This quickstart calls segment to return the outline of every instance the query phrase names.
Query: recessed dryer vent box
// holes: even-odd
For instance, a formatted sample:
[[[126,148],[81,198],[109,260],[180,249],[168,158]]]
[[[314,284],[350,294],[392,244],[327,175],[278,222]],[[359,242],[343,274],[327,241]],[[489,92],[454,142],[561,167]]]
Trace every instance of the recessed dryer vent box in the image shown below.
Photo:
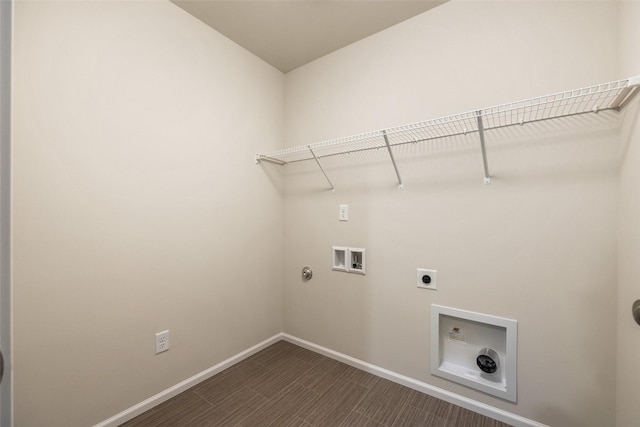
[[[500,317],[435,305],[431,305],[431,373],[435,375],[495,396],[511,401],[516,403],[517,321]]]

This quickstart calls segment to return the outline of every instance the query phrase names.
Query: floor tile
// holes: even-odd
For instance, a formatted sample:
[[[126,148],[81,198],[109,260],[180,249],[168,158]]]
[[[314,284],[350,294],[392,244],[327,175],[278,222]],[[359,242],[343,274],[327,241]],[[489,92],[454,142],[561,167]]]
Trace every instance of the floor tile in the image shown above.
[[[368,391],[367,389],[360,385],[349,381],[340,381],[335,383],[314,401],[309,401],[304,405],[300,414],[301,418],[310,423],[317,426],[336,426],[343,422]]]
[[[341,423],[339,427],[387,427],[369,418],[354,411],[352,411],[342,423]]]
[[[191,427],[214,427],[233,426],[247,418],[251,414],[266,404],[268,400],[262,396],[245,387],[238,392],[229,396],[216,407],[192,419],[188,425]]]
[[[384,379],[381,379],[366,395],[359,403],[355,409],[357,412],[385,425],[391,425],[399,413],[410,394],[411,390],[408,388]]]
[[[453,409],[454,405],[429,395],[413,390],[412,389],[407,399],[406,404],[441,418],[448,419]]]
[[[324,393],[329,388],[339,379],[344,377],[350,367],[345,364],[328,358],[324,358],[313,366],[296,380],[300,384],[320,394]]]
[[[231,394],[242,388],[251,380],[268,371],[265,366],[247,360],[236,365],[203,382],[194,388],[194,391],[214,406],[226,398]]]
[[[426,426],[433,427],[446,427],[447,423],[446,419],[438,417],[425,411],[409,405],[405,404],[391,426],[394,427],[422,427]]]
[[[122,425],[128,427],[158,427],[181,426],[188,425],[192,419],[206,412],[211,409],[211,405],[193,391],[187,391],[167,401],[160,405],[146,417],[142,416],[138,417]]]
[[[299,347],[285,341],[279,341],[271,346],[253,355],[249,358],[247,360],[266,366],[270,368],[275,367],[282,359],[284,357]]]
[[[255,427],[264,426],[282,426],[293,422],[298,418],[303,418],[298,415],[301,408],[305,403],[316,400],[318,395],[312,391],[300,385],[294,383],[284,390],[273,399],[267,402],[248,417],[241,421],[238,425]]]
[[[311,365],[314,365],[323,360],[327,360],[328,358],[320,354],[304,348],[294,345],[295,348],[292,349],[289,354]]]
[[[245,385],[258,393],[270,399],[282,392],[312,367],[312,366],[294,357],[289,358],[285,355],[283,357],[286,361],[277,361],[278,365],[275,368],[267,370],[261,374],[249,380]]]
[[[290,422],[290,423],[285,426],[287,427],[313,427],[312,425],[300,418],[295,418],[295,419]]]
[[[454,406],[448,421],[447,427],[509,427],[509,425],[466,409],[460,407]]]
[[[346,374],[346,379],[353,382],[363,386],[368,389],[372,388],[381,381],[381,378],[379,377],[364,371],[353,367],[349,367],[349,373]]]

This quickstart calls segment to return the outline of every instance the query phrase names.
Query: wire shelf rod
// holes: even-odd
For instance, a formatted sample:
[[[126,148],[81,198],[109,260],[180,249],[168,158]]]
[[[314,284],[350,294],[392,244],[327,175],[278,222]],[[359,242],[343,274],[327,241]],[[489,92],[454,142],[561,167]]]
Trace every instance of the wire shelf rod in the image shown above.
[[[385,145],[353,149],[334,153],[320,155],[316,153],[317,159],[329,158],[344,155],[363,152],[385,148]],[[557,119],[557,117],[550,118],[530,119],[520,123],[511,123],[499,125],[484,126],[484,132],[511,127],[516,124],[523,125],[537,123]],[[437,135],[422,138],[414,139],[407,141],[390,143],[390,147],[396,147],[411,144],[421,143],[441,139],[444,137]],[[307,158],[296,159],[284,162],[273,159],[262,157],[261,160],[270,161],[277,164],[292,164],[307,161],[314,158],[311,156]],[[459,130],[458,132],[448,135],[448,137],[462,136],[478,132],[478,129],[474,129]],[[592,111],[569,114],[562,117],[568,118],[577,116],[593,114]],[[615,110],[612,108],[600,111]]]
[[[328,158],[348,154],[358,153],[368,151],[386,148],[386,145],[382,145],[380,146],[363,148],[350,150],[342,152],[333,153],[322,155],[317,155],[318,159]],[[444,137],[438,136],[431,136],[433,137],[422,138],[420,139],[394,143],[389,142],[391,147],[396,147],[411,144],[419,143],[441,139]],[[478,132],[477,129],[462,131],[448,136],[451,137],[465,135],[472,133]],[[287,164],[292,164],[307,161],[313,158],[305,158],[304,159],[300,159],[292,160],[285,163]]]
[[[558,117],[543,117],[534,119],[528,118],[525,120],[515,120],[502,124],[484,125],[484,132],[511,127],[515,125],[523,125],[558,119]],[[316,153],[318,159],[328,158],[343,155],[381,149],[387,145],[376,146],[361,148],[345,150],[338,152],[320,155]],[[420,143],[445,138],[441,135],[431,135],[431,136],[399,142],[390,142],[390,147],[395,147],[410,144]],[[307,161],[314,158],[312,156],[286,161],[271,158],[261,154],[258,160],[262,160],[278,164],[292,164]],[[461,136],[478,132],[478,128],[463,128],[454,133],[446,135],[446,137],[450,137]],[[560,118],[565,118],[593,114],[593,111],[583,111],[575,113],[565,114]],[[614,108],[607,108],[599,111],[617,110]],[[487,115],[483,114],[483,116],[486,120]],[[309,149],[305,147],[308,153]]]
[[[570,114],[563,115],[562,117],[545,117],[537,119],[533,119],[525,121],[521,124],[524,125],[538,123],[551,120],[557,120],[560,118],[569,118],[578,116],[589,115],[593,114],[593,111],[583,111]],[[512,127],[516,124],[513,123],[507,123],[509,124],[504,124],[492,126],[485,126],[484,131],[490,131]],[[612,108],[606,108],[598,111],[616,111],[616,109]]]

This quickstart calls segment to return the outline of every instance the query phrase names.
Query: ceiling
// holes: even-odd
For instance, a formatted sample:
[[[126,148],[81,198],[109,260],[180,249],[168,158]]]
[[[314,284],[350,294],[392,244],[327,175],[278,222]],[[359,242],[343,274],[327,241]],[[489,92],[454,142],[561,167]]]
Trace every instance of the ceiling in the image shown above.
[[[285,73],[343,47],[428,10],[444,2],[444,0],[170,0],[174,3],[225,36]]]

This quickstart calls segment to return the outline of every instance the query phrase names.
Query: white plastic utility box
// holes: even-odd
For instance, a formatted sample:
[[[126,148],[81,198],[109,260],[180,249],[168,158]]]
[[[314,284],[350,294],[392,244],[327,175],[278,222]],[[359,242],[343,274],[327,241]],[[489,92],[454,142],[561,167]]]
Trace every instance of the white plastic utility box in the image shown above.
[[[332,249],[333,257],[332,269],[336,271],[342,271],[351,273],[366,274],[365,249],[361,248],[354,248],[334,246]]]
[[[431,305],[431,374],[516,403],[517,320],[510,319],[436,305]]]

